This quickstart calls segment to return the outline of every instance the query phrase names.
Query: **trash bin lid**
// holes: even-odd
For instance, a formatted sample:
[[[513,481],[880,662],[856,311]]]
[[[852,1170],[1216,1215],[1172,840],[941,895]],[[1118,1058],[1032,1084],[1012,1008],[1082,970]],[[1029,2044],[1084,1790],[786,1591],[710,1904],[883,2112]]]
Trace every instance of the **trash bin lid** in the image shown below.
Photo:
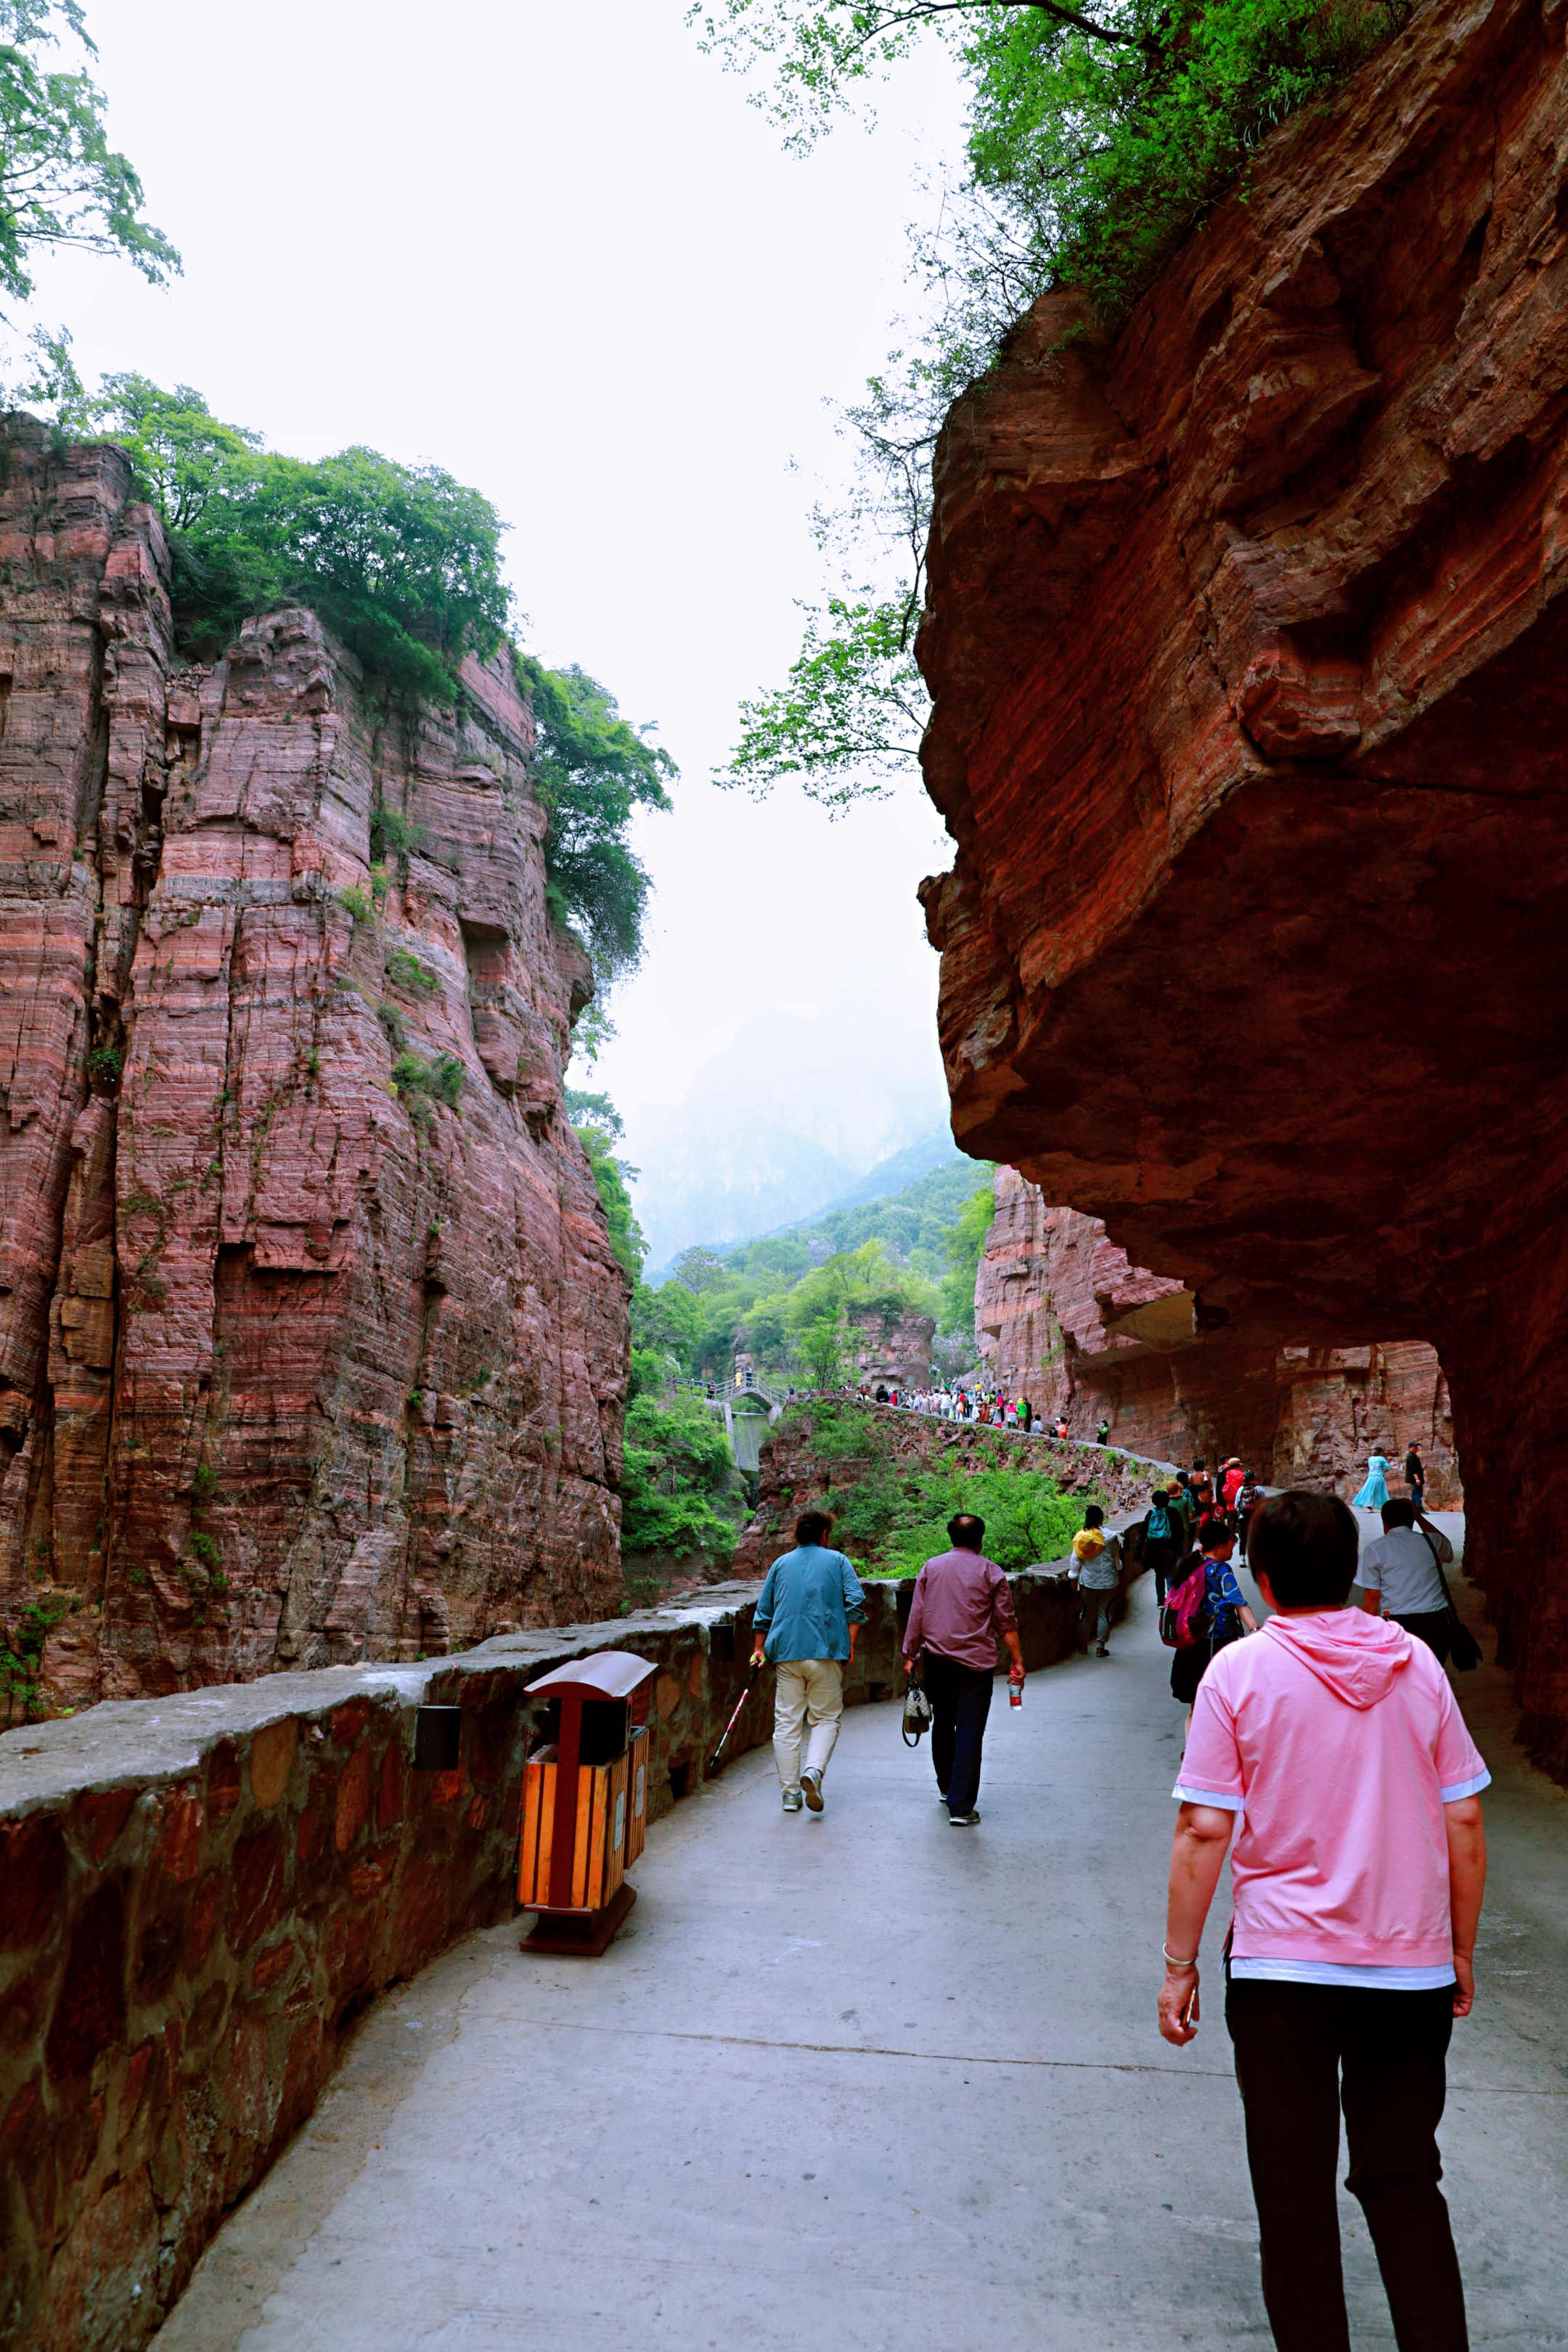
[[[605,1651],[565,1665],[527,1685],[525,1695],[541,1696],[577,1690],[593,1698],[625,1699],[658,1671],[657,1664],[628,1653]]]

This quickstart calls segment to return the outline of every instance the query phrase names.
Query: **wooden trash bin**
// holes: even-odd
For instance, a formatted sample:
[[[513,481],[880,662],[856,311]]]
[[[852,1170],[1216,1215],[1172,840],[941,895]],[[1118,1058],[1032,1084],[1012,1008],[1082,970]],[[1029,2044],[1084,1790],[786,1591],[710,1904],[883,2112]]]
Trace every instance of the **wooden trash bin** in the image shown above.
[[[625,1879],[626,1865],[642,1852],[646,1835],[649,1701],[655,1665],[630,1654],[604,1651],[529,1685],[526,1695],[554,1700],[559,1712],[559,1733],[531,1754],[525,1766],[518,1901],[538,1915],[523,1950],[597,1958],[604,1952],[636,1897]]]

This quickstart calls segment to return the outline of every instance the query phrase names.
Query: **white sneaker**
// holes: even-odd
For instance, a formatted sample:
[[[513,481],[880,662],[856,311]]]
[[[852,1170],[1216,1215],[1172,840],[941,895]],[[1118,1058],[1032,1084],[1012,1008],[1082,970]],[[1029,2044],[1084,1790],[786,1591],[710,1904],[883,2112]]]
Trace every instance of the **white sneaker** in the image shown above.
[[[785,1812],[797,1813],[801,1811],[803,1802],[802,1790],[798,1788],[784,1790],[782,1794],[783,1808]]]
[[[824,1802],[821,1791],[821,1771],[816,1768],[808,1768],[803,1772],[801,1785],[805,1805],[815,1813],[820,1814],[824,1810]]]

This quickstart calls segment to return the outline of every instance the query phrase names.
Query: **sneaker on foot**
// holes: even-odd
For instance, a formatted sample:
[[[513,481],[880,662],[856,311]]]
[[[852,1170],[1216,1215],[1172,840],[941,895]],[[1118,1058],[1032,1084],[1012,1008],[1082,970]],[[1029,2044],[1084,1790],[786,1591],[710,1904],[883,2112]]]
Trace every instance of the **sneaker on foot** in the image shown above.
[[[806,1806],[816,1813],[821,1813],[825,1808],[821,1790],[821,1772],[814,1768],[808,1768],[802,1775],[801,1790]]]
[[[973,1811],[964,1815],[950,1814],[950,1825],[958,1826],[973,1826],[979,1824],[982,1815],[976,1811]]]
[[[1096,1654],[1100,1657],[1108,1657],[1110,1653],[1107,1645],[1101,1644],[1097,1647]]]
[[[798,1788],[784,1790],[782,1797],[783,1808],[785,1812],[797,1813],[802,1810],[802,1790]]]

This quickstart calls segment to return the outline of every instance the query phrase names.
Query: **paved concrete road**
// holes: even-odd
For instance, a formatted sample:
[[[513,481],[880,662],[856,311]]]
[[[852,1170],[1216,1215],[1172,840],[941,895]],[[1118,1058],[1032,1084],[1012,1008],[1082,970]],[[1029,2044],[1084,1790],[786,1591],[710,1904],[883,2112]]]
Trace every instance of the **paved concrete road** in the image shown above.
[[[160,2352],[722,2352],[784,2343],[866,2352],[1161,2352],[1268,2344],[1217,1964],[1223,1916],[1205,1939],[1210,2019],[1190,2053],[1168,2049],[1152,2026],[1179,1726],[1145,1583],[1110,1662],[1085,1659],[1031,1679],[1023,1710],[993,1709],[979,1831],[949,1828],[924,1752],[907,1754],[890,1706],[851,1714],[828,1778],[826,1816],[784,1817],[766,1751],[751,1756],[653,1832],[627,1932],[599,1964],[523,1958],[513,1927],[471,1938],[371,2016],[318,2115],[216,2242],[159,2340]],[[1490,1810],[1497,1848],[1477,2017],[1458,2030],[1444,2150],[1478,2346],[1568,2345],[1567,1798],[1528,1771],[1510,1747],[1502,1676],[1471,1676],[1470,1713],[1501,1785]],[[1393,2343],[1360,2212],[1344,2200],[1346,2264],[1357,2347]]]

